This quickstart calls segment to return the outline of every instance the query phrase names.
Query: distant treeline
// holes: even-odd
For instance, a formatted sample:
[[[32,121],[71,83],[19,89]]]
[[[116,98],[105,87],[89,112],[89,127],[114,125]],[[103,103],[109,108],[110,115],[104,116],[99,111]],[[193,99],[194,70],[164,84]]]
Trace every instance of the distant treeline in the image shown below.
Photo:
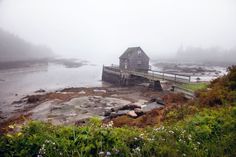
[[[236,62],[236,48],[226,49],[228,50],[217,47],[206,48],[196,47],[190,47],[184,48],[182,47],[178,50],[176,58],[177,56],[178,60],[184,61],[197,62],[199,62],[213,64],[235,64]]]
[[[53,53],[51,49],[45,46],[39,45],[35,45],[26,41],[15,35],[7,32],[5,31],[0,28],[0,62],[18,61],[22,61],[29,60],[50,58],[53,57]]]

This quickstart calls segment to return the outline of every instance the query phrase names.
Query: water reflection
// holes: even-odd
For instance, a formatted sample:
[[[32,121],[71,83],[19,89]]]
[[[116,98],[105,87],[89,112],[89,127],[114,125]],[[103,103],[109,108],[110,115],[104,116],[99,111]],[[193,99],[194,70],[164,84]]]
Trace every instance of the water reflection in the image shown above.
[[[78,68],[66,68],[65,66],[58,64],[50,64],[47,66],[37,66],[25,68],[6,70],[0,70],[0,104],[8,102],[15,98],[20,97],[26,94],[28,94],[40,89],[44,89],[48,91],[54,90],[67,87],[83,87],[102,86],[101,77],[102,66],[98,65],[85,65]]]

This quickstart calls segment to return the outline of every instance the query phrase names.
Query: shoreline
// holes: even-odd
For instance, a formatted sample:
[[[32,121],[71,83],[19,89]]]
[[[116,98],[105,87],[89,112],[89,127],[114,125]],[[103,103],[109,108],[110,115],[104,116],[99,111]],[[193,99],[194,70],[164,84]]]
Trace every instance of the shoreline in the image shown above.
[[[104,124],[105,123],[111,120],[117,122],[120,118],[128,116],[132,119],[138,119],[145,117],[146,113],[151,112],[156,112],[172,105],[176,105],[183,100],[181,97],[181,101],[177,100],[170,100],[176,97],[172,93],[168,91],[164,91],[160,92],[151,90],[147,87],[142,86],[124,87],[119,87],[111,85],[107,87],[90,87],[92,88],[78,87],[66,88],[52,92],[47,92],[43,90],[36,91],[30,95],[24,97],[18,101],[12,103],[12,105],[17,105],[18,109],[12,113],[11,117],[7,118],[0,123],[2,131],[12,124],[18,123],[22,124],[30,120],[38,120],[51,123],[57,125],[69,125],[67,124],[78,125],[82,124],[88,119],[94,117],[99,117],[104,120]],[[129,108],[123,111],[121,108],[130,105],[136,106],[136,108],[146,108],[148,110],[141,115],[133,117],[129,115],[130,111],[135,111]],[[161,99],[166,104],[161,107],[157,105],[153,107],[153,99]],[[115,116],[113,111],[113,116],[105,116],[106,112],[116,109]],[[125,125],[124,123],[114,123],[118,125],[116,126]],[[146,125],[144,122],[142,125],[138,124],[132,124],[138,126]],[[151,103],[151,108],[147,106]],[[151,122],[154,119],[150,118]],[[148,121],[147,125],[150,125]]]

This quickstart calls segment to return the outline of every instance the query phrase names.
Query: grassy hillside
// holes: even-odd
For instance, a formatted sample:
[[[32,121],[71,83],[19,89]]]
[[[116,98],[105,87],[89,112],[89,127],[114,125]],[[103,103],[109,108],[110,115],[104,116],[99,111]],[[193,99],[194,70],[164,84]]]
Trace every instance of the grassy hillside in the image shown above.
[[[236,70],[236,66],[228,67],[229,74],[213,81],[208,88],[197,92],[197,99],[175,107],[171,107],[163,113],[163,121],[155,126],[151,127],[140,128],[127,126],[119,127],[113,127],[113,121],[105,124],[95,118],[91,119],[88,125],[82,126],[56,126],[46,123],[33,121],[23,127],[16,125],[8,126],[13,130],[19,131],[7,133],[0,137],[0,156],[82,156],[115,156],[119,157],[128,156],[134,157],[149,156],[160,156],[181,157],[185,156],[198,157],[208,157],[236,156]]]

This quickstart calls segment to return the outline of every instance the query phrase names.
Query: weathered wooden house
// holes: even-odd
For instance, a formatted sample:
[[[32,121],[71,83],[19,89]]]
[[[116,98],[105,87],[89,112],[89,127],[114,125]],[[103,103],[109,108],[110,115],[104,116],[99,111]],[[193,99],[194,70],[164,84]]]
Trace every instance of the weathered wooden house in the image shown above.
[[[130,47],[119,57],[120,61],[120,62],[119,66],[121,70],[139,71],[148,71],[149,69],[149,58],[143,50],[139,47]]]

